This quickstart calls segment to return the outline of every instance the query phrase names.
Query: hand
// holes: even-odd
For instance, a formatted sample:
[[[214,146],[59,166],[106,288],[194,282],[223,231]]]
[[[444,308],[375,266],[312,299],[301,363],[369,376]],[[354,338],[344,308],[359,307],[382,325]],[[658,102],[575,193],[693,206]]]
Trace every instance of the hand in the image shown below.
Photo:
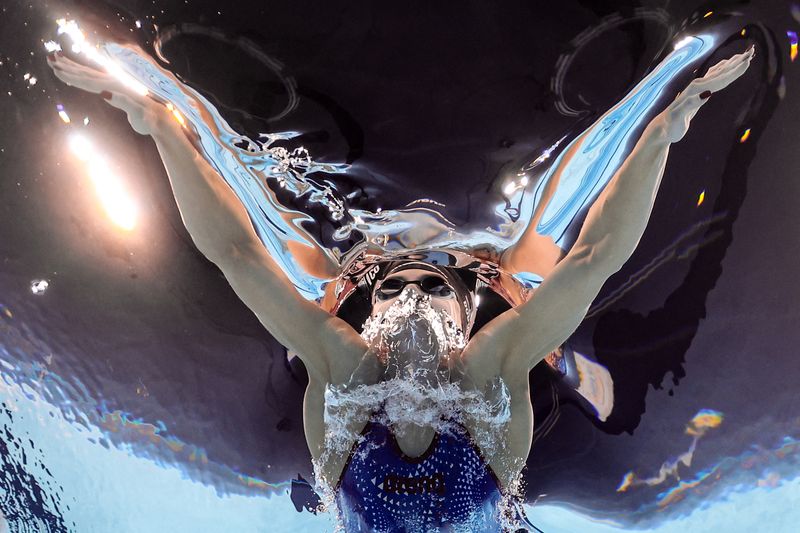
[[[79,63],[66,57],[61,53],[48,55],[47,61],[56,76],[62,81],[67,84],[92,93],[98,93],[113,106],[124,111],[127,115],[129,122],[136,132],[145,135],[152,134],[161,119],[165,114],[163,107],[150,97],[135,94],[108,72]]]
[[[705,76],[693,80],[684,91],[680,93],[672,104],[665,110],[664,115],[668,140],[673,143],[682,139],[687,131],[691,120],[700,108],[713,93],[725,88],[736,79],[743,75],[748,68],[754,56],[754,46],[751,45],[744,53],[738,54],[728,59],[721,61],[709,69]]]

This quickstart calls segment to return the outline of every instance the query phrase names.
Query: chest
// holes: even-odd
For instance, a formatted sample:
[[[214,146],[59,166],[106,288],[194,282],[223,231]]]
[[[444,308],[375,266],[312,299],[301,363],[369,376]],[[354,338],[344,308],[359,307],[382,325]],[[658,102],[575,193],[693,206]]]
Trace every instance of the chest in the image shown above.
[[[424,529],[439,529],[432,527],[443,524],[474,523],[475,512],[488,506],[493,509],[501,497],[498,482],[463,428],[450,433],[436,435],[429,449],[419,457],[406,457],[398,447],[391,430],[383,425],[370,423],[343,476],[338,496],[340,507],[343,511],[361,509],[360,520],[373,529],[387,530],[392,526],[403,526],[402,530],[417,529],[422,525],[419,520],[431,520]]]

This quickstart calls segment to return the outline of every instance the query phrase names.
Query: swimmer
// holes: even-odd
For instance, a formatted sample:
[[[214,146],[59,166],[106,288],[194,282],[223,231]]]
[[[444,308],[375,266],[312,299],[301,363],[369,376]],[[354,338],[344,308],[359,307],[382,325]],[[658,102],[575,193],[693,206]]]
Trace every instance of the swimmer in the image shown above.
[[[683,138],[695,114],[711,97],[745,73],[755,53],[752,48],[715,65],[702,77],[692,81],[666,109],[652,119],[625,161],[591,207],[573,248],[553,267],[526,303],[504,312],[470,336],[476,305],[472,288],[456,270],[416,259],[385,258],[369,288],[369,315],[361,333],[340,318],[301,296],[261,243],[244,207],[231,189],[195,149],[189,132],[169,116],[163,102],[134,94],[109,75],[55,54],[48,60],[57,77],[68,84],[100,95],[124,112],[135,131],[153,138],[164,164],[185,226],[199,250],[220,268],[237,294],[279,342],[300,357],[310,377],[304,400],[304,431],[315,466],[318,486],[329,487],[345,531],[497,531],[503,528],[502,500],[516,485],[531,448],[534,424],[528,380],[529,371],[574,333],[605,281],[622,267],[636,248],[648,222],[671,146]],[[520,240],[502,255],[501,266],[512,273],[532,270],[537,261],[535,224],[530,224]],[[302,261],[321,261],[310,248]],[[566,153],[561,164],[565,168],[573,154]]]

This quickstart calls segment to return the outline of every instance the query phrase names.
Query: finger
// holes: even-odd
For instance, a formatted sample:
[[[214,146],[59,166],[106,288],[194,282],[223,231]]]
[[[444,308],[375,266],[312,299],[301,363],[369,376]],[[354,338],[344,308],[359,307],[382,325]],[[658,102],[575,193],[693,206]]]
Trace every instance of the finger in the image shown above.
[[[78,62],[65,56],[62,52],[47,55],[47,59],[48,65],[52,68],[59,68],[63,70],[77,71],[100,72],[99,70]]]
[[[712,66],[702,78],[698,80],[706,80],[722,74],[728,71],[734,70],[743,64],[750,62],[754,56],[754,47],[751,46],[748,50],[743,53],[735,55],[730,58],[723,60]]]
[[[58,71],[67,73],[73,76],[77,76],[94,77],[101,76],[105,73],[96,70],[90,69],[77,65],[61,61],[57,62],[53,61],[48,61],[48,64],[53,71]]]
[[[730,70],[734,70],[744,64],[749,64],[753,57],[753,53],[749,51],[744,53],[736,55],[728,60],[728,62],[719,68],[719,72],[723,73]]]
[[[714,73],[724,69],[732,60],[734,58],[730,58],[721,61],[710,67],[704,77],[711,75]]]
[[[49,54],[46,59],[48,65],[51,69],[76,73],[79,72],[97,74],[101,71],[87,67],[61,55],[53,54]]]
[[[726,75],[726,73],[733,71],[743,64],[743,61],[736,59],[727,63],[714,66],[702,77],[693,81],[696,83],[704,83]]]
[[[743,63],[750,62],[754,56],[754,47],[751,46],[748,50],[740,54],[738,54],[728,59],[721,61],[711,68],[708,73],[703,77],[707,77],[713,72],[724,72],[727,70],[731,70],[736,68]]]
[[[752,54],[744,55],[740,57],[732,58],[731,62],[718,71],[709,71],[704,77],[693,80],[687,88],[686,96],[696,96],[707,91],[715,92],[721,90],[745,73],[751,64]]]
[[[707,79],[703,78],[696,81],[694,89],[699,92],[707,91],[715,92],[723,89],[740,77],[746,72],[750,65],[750,61],[746,60],[737,64],[724,72]]]
[[[53,71],[57,78],[67,84],[86,91],[96,93],[108,89],[110,84],[108,79],[99,76],[89,75],[85,73],[77,74],[58,68],[54,68]]]
[[[67,84],[86,91],[94,93],[98,93],[102,91],[118,92],[123,90],[121,84],[112,76],[102,71],[86,67],[82,65],[72,62],[59,62],[51,64],[54,74],[62,81]]]

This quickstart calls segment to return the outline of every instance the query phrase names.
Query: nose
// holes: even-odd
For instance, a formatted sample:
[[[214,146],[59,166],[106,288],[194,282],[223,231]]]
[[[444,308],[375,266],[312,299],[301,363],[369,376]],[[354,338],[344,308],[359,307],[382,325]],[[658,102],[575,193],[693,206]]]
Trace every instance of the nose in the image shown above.
[[[407,291],[416,293],[416,295],[421,296],[425,296],[426,294],[421,288],[418,284],[409,284],[405,287],[403,292]]]

